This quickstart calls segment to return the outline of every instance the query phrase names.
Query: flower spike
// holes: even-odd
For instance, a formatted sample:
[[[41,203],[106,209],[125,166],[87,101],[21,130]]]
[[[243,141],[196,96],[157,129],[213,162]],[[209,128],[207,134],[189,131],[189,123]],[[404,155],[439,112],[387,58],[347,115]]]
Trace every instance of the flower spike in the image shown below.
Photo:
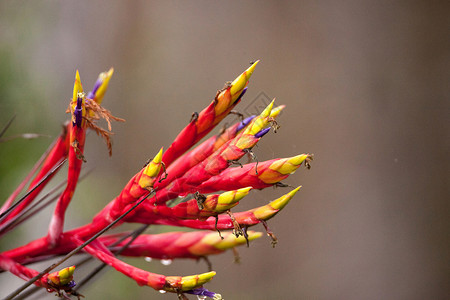
[[[308,154],[303,154],[289,158],[275,159],[263,162],[246,164],[241,168],[230,168],[225,170],[220,174],[212,177],[198,186],[197,190],[202,193],[211,193],[220,190],[224,190],[237,189],[248,186],[251,186],[256,189],[260,189],[271,186],[283,180],[296,171],[304,161],[308,165],[312,156]]]
[[[28,282],[12,293],[11,300],[31,284],[57,293],[59,297],[82,296],[74,290],[73,276],[75,265],[49,274],[55,268],[81,250],[127,276],[142,286],[149,286],[158,291],[177,293],[179,298],[185,299],[184,293],[196,295],[202,298],[222,299],[220,294],[209,291],[202,286],[215,276],[215,271],[187,276],[167,276],[150,272],[124,262],[119,256],[144,257],[159,259],[200,259],[232,249],[262,236],[260,232],[248,231],[248,227],[261,223],[275,245],[276,238],[266,222],[284,208],[301,187],[295,189],[267,204],[245,211],[234,213],[230,212],[253,188],[262,189],[271,186],[287,186],[280,182],[293,173],[303,164],[309,168],[312,155],[305,154],[242,165],[239,160],[247,154],[255,159],[254,147],[260,139],[272,129],[275,133],[279,127],[275,119],[286,106],[274,107],[274,100],[257,116],[252,116],[229,127],[225,125],[220,133],[206,140],[192,150],[187,151],[203,138],[222,120],[230,113],[240,114],[233,110],[246,92],[249,80],[258,62],[258,60],[218,92],[211,103],[199,113],[194,113],[187,126],[183,129],[164,153],[162,148],[144,167],[131,178],[121,192],[95,216],[91,223],[68,231],[64,231],[64,222],[66,210],[75,192],[84,158],[84,147],[86,132],[89,127],[105,139],[110,150],[111,120],[122,121],[100,105],[113,74],[113,68],[100,74],[91,92],[85,95],[78,70],[68,111],[72,116],[59,140],[43,158],[43,165],[33,181],[40,183],[49,180],[54,171],[68,158],[68,173],[64,191],[53,199],[58,199],[50,223],[48,235],[25,245],[0,253],[0,270],[5,270]],[[36,188],[36,192],[31,191],[13,204],[14,198],[22,191],[19,187],[4,207],[11,207],[5,217],[0,216],[0,236],[4,233],[2,228],[11,229],[8,222],[14,225],[19,224],[44,206],[39,206],[43,198],[34,207],[24,210],[42,188]],[[186,227],[204,230],[185,232],[170,232],[159,234],[143,234],[149,224]],[[66,256],[40,273],[25,265],[60,255]],[[131,232],[121,232],[104,236],[106,231],[125,222],[146,224]],[[108,129],[100,128],[96,123],[101,118],[108,123]],[[238,163],[241,167],[229,167]]]

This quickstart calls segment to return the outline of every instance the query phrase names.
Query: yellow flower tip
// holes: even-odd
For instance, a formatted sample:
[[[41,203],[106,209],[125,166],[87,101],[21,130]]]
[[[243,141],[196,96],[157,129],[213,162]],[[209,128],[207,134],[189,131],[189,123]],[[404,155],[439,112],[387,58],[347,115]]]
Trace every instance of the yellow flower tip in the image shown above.
[[[153,161],[153,163],[158,164],[160,164],[162,160],[163,148],[163,146],[154,158]]]
[[[284,208],[289,202],[292,198],[298,191],[301,187],[302,186],[300,186],[295,189],[277,199],[269,203],[269,205],[273,208],[277,210],[280,210]]]
[[[98,104],[102,104],[101,103],[108,87],[109,83],[110,80],[114,72],[114,70],[112,67],[106,72],[102,72],[97,79],[101,81],[101,84],[95,93],[94,99]]]
[[[303,162],[310,156],[306,154],[302,154],[290,158],[280,159],[271,164],[269,168],[278,172],[283,175],[291,174],[295,172],[301,164]]]
[[[275,100],[274,98],[271,102],[264,110],[260,115],[260,117],[265,118],[270,116],[271,114],[272,109],[275,101]]]
[[[219,195],[218,200],[218,204],[232,204],[240,200],[246,196],[252,188],[253,187],[245,187],[247,188],[243,188],[236,190],[225,192]]]
[[[65,285],[69,283],[72,279],[73,274],[75,270],[75,266],[71,266],[63,269],[59,271],[54,272],[50,274],[49,273],[48,279],[52,281],[54,284],[59,285]]]
[[[253,210],[253,213],[256,218],[260,220],[267,220],[274,216],[279,210],[275,209],[271,206],[271,203],[268,204],[260,207],[259,207]]]
[[[153,158],[152,162],[149,163],[146,167],[143,173],[149,177],[155,177],[159,174],[162,164],[161,165],[163,148],[161,148],[157,155]]]
[[[244,132],[244,134],[240,137],[244,137],[246,134],[255,135],[264,128],[265,128],[268,123],[268,118],[270,115],[274,104],[275,98],[263,111],[260,115],[253,120]]]
[[[275,118],[277,117],[286,106],[287,105],[281,105],[276,107],[271,110],[270,117]]]
[[[252,64],[249,68],[240,75],[231,83],[230,93],[233,97],[234,96],[244,88],[247,84],[247,83],[251,76],[259,60],[258,60]]]
[[[225,232],[225,234],[222,234],[224,238],[225,239],[218,238],[220,239],[214,239],[214,244],[209,244],[211,245],[218,249],[223,251],[241,245],[246,244],[246,240],[244,236],[241,236],[237,237],[231,232]],[[251,241],[256,239],[262,236],[262,233],[258,232],[250,231],[247,232],[248,236],[248,240]]]
[[[187,291],[193,289],[202,285],[210,281],[216,274],[216,272],[212,271],[210,272],[209,272],[197,275],[185,276],[181,278],[181,283],[180,281],[182,291]]]
[[[236,190],[235,198],[237,202],[243,198],[248,195],[248,194],[252,188],[253,187],[247,187],[243,188]]]
[[[288,162],[293,165],[296,166],[302,165],[300,164],[305,161],[309,156],[308,154],[302,154],[288,159]]]
[[[109,78],[113,75],[114,71],[114,69],[112,66],[107,73],[107,77]]]
[[[83,93],[83,90],[79,73],[78,69],[76,72],[76,73],[73,92],[73,97],[72,101],[76,103],[77,99],[79,93]]]
[[[248,236],[248,240],[251,241],[252,241],[259,238],[263,236],[263,233],[259,232],[251,231],[249,231],[247,232]]]

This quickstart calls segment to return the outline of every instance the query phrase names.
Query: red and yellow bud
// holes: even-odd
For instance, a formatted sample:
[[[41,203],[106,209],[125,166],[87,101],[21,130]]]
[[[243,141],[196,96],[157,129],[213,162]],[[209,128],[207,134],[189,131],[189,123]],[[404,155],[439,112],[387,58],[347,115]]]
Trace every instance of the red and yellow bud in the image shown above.
[[[302,154],[294,157],[279,159],[275,159],[263,162],[246,164],[241,168],[228,168],[218,175],[212,177],[208,180],[197,186],[197,190],[202,193],[210,193],[221,190],[226,190],[237,189],[248,186],[259,189],[265,188],[283,180],[296,171],[303,161],[309,162],[311,155],[307,154]]]
[[[238,239],[230,230],[222,233],[223,240],[216,232],[206,231],[193,231],[191,232],[172,232],[157,234],[143,234],[136,238],[121,254],[122,256],[139,257],[149,257],[157,259],[177,259],[184,258],[199,259],[197,258],[221,253],[231,248],[246,244],[246,240],[241,235]],[[122,236],[112,235],[111,236],[101,237],[99,240],[107,246],[117,242]],[[248,239],[251,241],[260,237],[262,233],[251,231],[247,231]],[[116,246],[110,249],[114,251],[123,247],[130,240],[124,240]]]
[[[141,188],[148,189],[148,190],[152,189],[153,186],[161,170],[162,164],[162,157],[163,149],[162,147],[156,156],[155,156],[151,162],[147,164],[147,166],[143,169],[142,174],[139,180],[139,184]]]
[[[199,256],[201,256],[201,253],[204,253],[201,248],[206,244],[207,245],[215,248],[222,251],[233,248],[237,246],[246,244],[247,242],[246,238],[243,236],[236,237],[234,233],[228,232],[222,233],[222,237],[215,232],[214,232],[207,235],[197,244],[189,248],[190,252]],[[251,241],[261,237],[263,233],[259,232],[249,231],[247,233],[248,237],[248,241]]]
[[[52,284],[56,285],[57,286],[61,286],[65,285],[69,283],[73,280],[73,274],[75,270],[75,266],[71,266],[63,269],[62,270],[51,273],[48,276],[48,280],[50,280]]]
[[[252,188],[253,187],[245,187],[247,188],[243,188],[222,193],[217,199],[217,204],[215,208],[214,209],[215,212],[220,213],[224,212],[238,204],[238,200],[239,201],[247,195]],[[205,208],[207,208],[206,203],[205,204]]]
[[[267,168],[259,173],[258,178],[263,182],[267,184],[273,184],[282,180],[289,175],[294,173],[299,167],[310,155],[306,154],[302,154],[297,156],[289,158],[279,159],[274,162]]]
[[[195,275],[181,277],[179,276],[166,276],[166,283],[163,290],[171,292],[187,291],[191,290],[197,287],[199,287],[208,282],[216,275],[216,272],[212,271],[206,273]]]

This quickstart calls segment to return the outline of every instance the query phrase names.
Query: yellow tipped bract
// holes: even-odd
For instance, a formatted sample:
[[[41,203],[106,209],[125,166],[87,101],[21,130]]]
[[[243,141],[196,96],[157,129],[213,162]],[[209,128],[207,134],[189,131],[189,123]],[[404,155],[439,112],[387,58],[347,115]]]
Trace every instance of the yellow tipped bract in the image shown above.
[[[157,155],[156,155],[150,163],[149,162],[145,168],[144,167],[143,173],[140,179],[139,180],[139,186],[146,189],[152,188],[157,176],[158,176],[162,166],[162,156],[163,148],[161,148]]]
[[[259,60],[255,61],[250,67],[235,79],[231,84],[230,92],[232,97],[234,101],[240,93],[239,93],[247,84],[247,83],[251,76]]]
[[[298,191],[301,187],[302,186],[300,186],[295,189],[277,199],[269,203],[269,205],[275,209],[279,210],[284,208],[287,204]]]
[[[252,188],[253,187],[245,187],[247,188],[243,188],[236,190],[225,192],[219,195],[218,200],[218,205],[231,204],[232,204],[240,200],[247,195]]]
[[[200,245],[208,245],[223,251],[246,243],[245,237],[241,236],[237,238],[233,233],[229,232],[222,232],[223,240],[216,232],[205,235],[200,242],[189,249],[190,252],[195,255],[204,255],[204,247]],[[249,241],[254,240],[262,236],[261,232],[247,231]]]
[[[163,148],[161,148],[157,155],[154,158],[146,167],[144,171],[144,174],[150,177],[155,177],[158,175],[161,168],[161,165]]]
[[[77,101],[78,95],[79,93],[83,93],[83,90],[80,78],[79,72],[77,69],[76,73],[74,85],[73,92],[73,96],[72,100],[75,104],[75,106]]]
[[[271,100],[273,101],[266,107],[262,113],[251,122],[243,134],[243,135],[247,134],[254,135],[256,134],[264,128],[268,123],[268,117],[269,117],[274,104],[275,100]]]
[[[271,164],[269,168],[278,172],[281,174],[285,175],[290,174],[295,172],[301,164],[308,156],[307,154],[302,154],[297,156],[278,160]]]
[[[271,102],[264,110],[260,115],[261,118],[269,117],[271,113],[274,103],[275,99],[274,98]]]
[[[187,276],[182,277],[181,280],[180,285],[181,283],[181,288],[183,291],[187,291],[199,286],[200,286],[210,281],[216,274],[216,272],[212,271],[210,272],[209,272],[197,275]]]
[[[241,245],[246,243],[246,241],[245,237],[241,235],[241,236],[237,237],[233,234],[230,234],[227,236],[222,240],[219,236],[219,241],[213,246],[216,248],[220,250],[224,250],[232,248],[236,246]],[[246,233],[248,234],[248,240],[251,241],[256,239],[262,236],[262,232],[256,232],[250,231]]]
[[[300,186],[295,189],[277,199],[272,201],[268,204],[255,209],[253,213],[255,217],[261,220],[267,220],[274,216],[274,215],[286,206],[287,204],[298,191],[301,187],[302,186]]]
[[[281,105],[276,107],[271,110],[270,117],[275,118],[277,117],[286,106],[287,105]]]
[[[95,93],[94,99],[98,104],[102,104],[101,103],[108,87],[109,82],[114,72],[114,70],[113,68],[109,68],[111,69],[107,72],[102,72],[99,76],[98,80],[101,80],[102,82],[100,86]]]
[[[52,283],[53,283],[59,286],[65,285],[72,281],[73,277],[72,278],[75,268],[75,266],[71,266],[63,269],[59,271],[54,272],[48,275],[48,279],[52,281]]]

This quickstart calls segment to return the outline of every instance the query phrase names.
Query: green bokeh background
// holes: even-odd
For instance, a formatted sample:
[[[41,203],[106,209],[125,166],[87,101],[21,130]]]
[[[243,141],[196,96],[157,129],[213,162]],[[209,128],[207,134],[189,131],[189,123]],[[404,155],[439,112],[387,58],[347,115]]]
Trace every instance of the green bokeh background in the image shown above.
[[[205,107],[226,81],[234,79],[253,59],[262,59],[251,80],[247,94],[238,108],[244,113],[262,104],[261,93],[288,107],[279,118],[280,133],[267,135],[255,150],[260,160],[309,152],[315,154],[312,171],[300,170],[286,182],[304,186],[286,209],[269,223],[281,242],[273,250],[267,237],[256,241],[249,249],[241,248],[242,264],[235,266],[231,252],[211,258],[218,275],[207,288],[222,294],[227,299],[443,299],[448,293],[449,240],[448,191],[449,158],[449,73],[448,4],[423,1],[249,1],[214,2],[148,1],[1,1],[0,6],[0,127],[16,116],[5,137],[31,132],[49,136],[31,140],[17,139],[0,144],[0,202],[8,196],[60,131],[71,94],[75,70],[79,69],[85,90],[91,89],[99,73],[112,66],[116,69],[103,105],[115,114],[127,120],[126,124],[113,124],[114,137],[113,156],[109,158],[104,144],[93,132],[87,137],[86,168],[94,171],[79,186],[68,212],[66,229],[88,223],[94,214],[118,193],[132,175],[162,146],[166,148],[193,113]],[[82,292],[89,299],[175,299],[175,295],[161,295],[149,288],[141,287],[117,272],[110,269]],[[0,241],[1,250],[17,246],[45,234],[51,213],[50,209]],[[169,266],[130,258],[131,263],[154,272],[185,275],[207,271],[205,264],[179,260]],[[270,201],[286,191],[268,189],[263,192],[254,191],[236,210],[244,210]],[[5,296],[23,282],[8,274],[0,274],[0,297]],[[82,267],[75,275],[79,278],[89,270]],[[44,293],[31,299],[53,299]],[[54,182],[64,179],[65,168]],[[41,271],[49,263],[33,266]],[[151,232],[172,229],[154,227]]]

